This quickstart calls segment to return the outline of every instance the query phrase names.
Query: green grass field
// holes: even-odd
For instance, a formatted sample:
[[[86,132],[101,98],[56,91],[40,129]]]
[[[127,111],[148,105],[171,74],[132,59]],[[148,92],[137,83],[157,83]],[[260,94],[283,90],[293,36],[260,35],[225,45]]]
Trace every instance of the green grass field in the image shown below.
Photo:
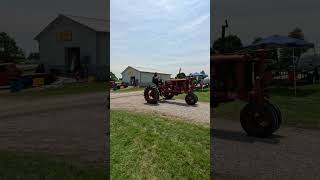
[[[209,104],[210,100],[210,90],[211,89],[207,88],[202,90],[197,90],[194,92],[198,97],[200,102],[208,102]],[[174,98],[181,99],[185,99],[186,94],[181,94],[177,96]]]
[[[75,162],[67,161],[60,157],[56,157],[45,154],[26,153],[8,152],[0,152],[0,179],[3,180],[67,180],[102,180],[106,179],[106,169],[102,167],[93,167],[89,165],[81,163]]]
[[[93,82],[89,83],[78,83],[66,84],[60,87],[55,88],[41,89],[33,89],[35,88],[29,89],[25,89],[19,92],[13,93],[8,92],[6,93],[1,94],[0,96],[8,96],[6,97],[14,96],[12,97],[21,96],[44,97],[47,96],[63,95],[76,94],[88,93],[95,92],[107,92],[107,84],[104,82]]]
[[[210,173],[210,133],[208,127],[200,126],[166,118],[156,115],[140,113],[131,113],[123,111],[111,111],[111,179],[200,179],[209,179]]]
[[[271,102],[276,105],[281,109],[283,118],[283,124],[288,126],[308,128],[320,128],[320,115],[319,111],[320,103],[320,85],[309,85],[307,86],[302,86],[298,87],[297,91],[297,95],[295,98],[293,88],[275,88],[271,89]],[[239,114],[242,108],[246,104],[243,102],[237,101],[235,102],[228,103],[220,105],[215,111],[215,117],[239,121]]]

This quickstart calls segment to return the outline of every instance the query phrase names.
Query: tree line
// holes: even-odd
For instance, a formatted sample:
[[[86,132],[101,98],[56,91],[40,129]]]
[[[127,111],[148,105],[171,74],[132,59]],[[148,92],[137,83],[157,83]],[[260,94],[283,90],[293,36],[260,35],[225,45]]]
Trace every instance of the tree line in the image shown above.
[[[213,44],[211,44],[210,50],[210,54],[216,54],[223,51],[225,53],[233,53],[238,51],[242,49],[243,48],[243,44],[241,40],[238,36],[234,34],[230,34],[224,38],[224,41],[221,36],[219,38],[215,40]],[[290,37],[304,40],[305,38],[304,34],[302,30],[303,29],[296,27],[298,28],[294,28],[291,32],[288,33],[288,37]],[[257,37],[253,39],[252,44],[254,44],[260,42],[262,39],[262,37]],[[306,51],[306,49],[301,50],[303,51],[298,51],[296,52],[297,56],[302,55],[300,54]]]
[[[0,61],[9,62],[13,62],[19,59],[39,59],[39,53],[37,52],[30,52],[28,56],[26,57],[25,53],[22,49],[22,48],[17,45],[17,43],[14,38],[9,36],[6,32],[0,32]]]

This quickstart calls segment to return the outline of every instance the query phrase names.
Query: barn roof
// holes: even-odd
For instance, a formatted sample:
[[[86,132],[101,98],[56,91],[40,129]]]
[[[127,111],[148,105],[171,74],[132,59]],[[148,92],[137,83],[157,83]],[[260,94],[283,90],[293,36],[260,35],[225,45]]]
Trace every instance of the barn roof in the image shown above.
[[[41,34],[51,27],[52,27],[55,22],[59,21],[59,19],[63,18],[67,18],[88,28],[93,30],[97,32],[110,32],[110,21],[105,19],[92,18],[88,17],[77,16],[71,15],[61,14],[56,18],[39,33],[34,39],[36,39],[37,40]]]
[[[98,32],[109,32],[110,30],[110,24],[108,20],[95,18],[85,17],[69,15],[62,15],[64,16],[75,21],[92,29]]]
[[[162,74],[171,75],[170,73],[166,73],[158,70],[157,69],[142,67],[133,66],[129,66],[121,73],[124,73],[128,68],[132,68],[140,72],[153,73],[157,72],[158,74]]]

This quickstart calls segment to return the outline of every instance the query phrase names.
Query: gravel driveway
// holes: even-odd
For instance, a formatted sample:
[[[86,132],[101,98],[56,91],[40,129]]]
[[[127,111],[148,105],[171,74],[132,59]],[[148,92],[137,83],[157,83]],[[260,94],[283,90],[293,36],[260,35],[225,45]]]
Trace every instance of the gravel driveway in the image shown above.
[[[167,100],[163,100],[157,105],[153,105],[147,104],[144,98],[142,90],[138,92],[122,93],[111,93],[111,109],[123,109],[131,111],[140,112],[153,112],[162,114],[167,116],[171,116],[179,118],[179,119],[191,122],[204,124],[209,126],[210,120],[210,110],[209,103],[205,103],[199,102],[194,106],[188,106],[184,100],[177,99]]]
[[[215,158],[213,159],[215,171],[217,173],[225,179],[230,179],[229,176],[233,179],[256,180],[300,180],[304,179],[313,180],[319,179],[320,175],[320,131],[317,130],[283,127],[281,127],[272,138],[263,139],[248,137],[241,128],[240,123],[228,120],[223,120],[216,118],[214,120],[215,126],[213,132],[212,142],[214,145],[214,154]]]
[[[7,98],[1,97],[0,102],[7,105],[0,107],[0,150],[12,150],[26,152],[40,152],[51,153],[59,155],[63,155],[68,158],[101,165],[106,159],[106,144],[107,140],[106,126],[107,114],[105,103],[106,93],[97,93],[93,94],[65,96],[61,96],[37,99],[31,98]]]

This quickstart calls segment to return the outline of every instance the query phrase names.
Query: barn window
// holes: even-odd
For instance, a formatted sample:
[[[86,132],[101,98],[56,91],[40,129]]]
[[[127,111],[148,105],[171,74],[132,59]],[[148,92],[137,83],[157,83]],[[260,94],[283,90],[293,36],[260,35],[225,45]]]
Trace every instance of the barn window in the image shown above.
[[[72,32],[70,31],[66,31],[62,32],[58,32],[57,34],[57,37],[58,41],[72,41]]]

